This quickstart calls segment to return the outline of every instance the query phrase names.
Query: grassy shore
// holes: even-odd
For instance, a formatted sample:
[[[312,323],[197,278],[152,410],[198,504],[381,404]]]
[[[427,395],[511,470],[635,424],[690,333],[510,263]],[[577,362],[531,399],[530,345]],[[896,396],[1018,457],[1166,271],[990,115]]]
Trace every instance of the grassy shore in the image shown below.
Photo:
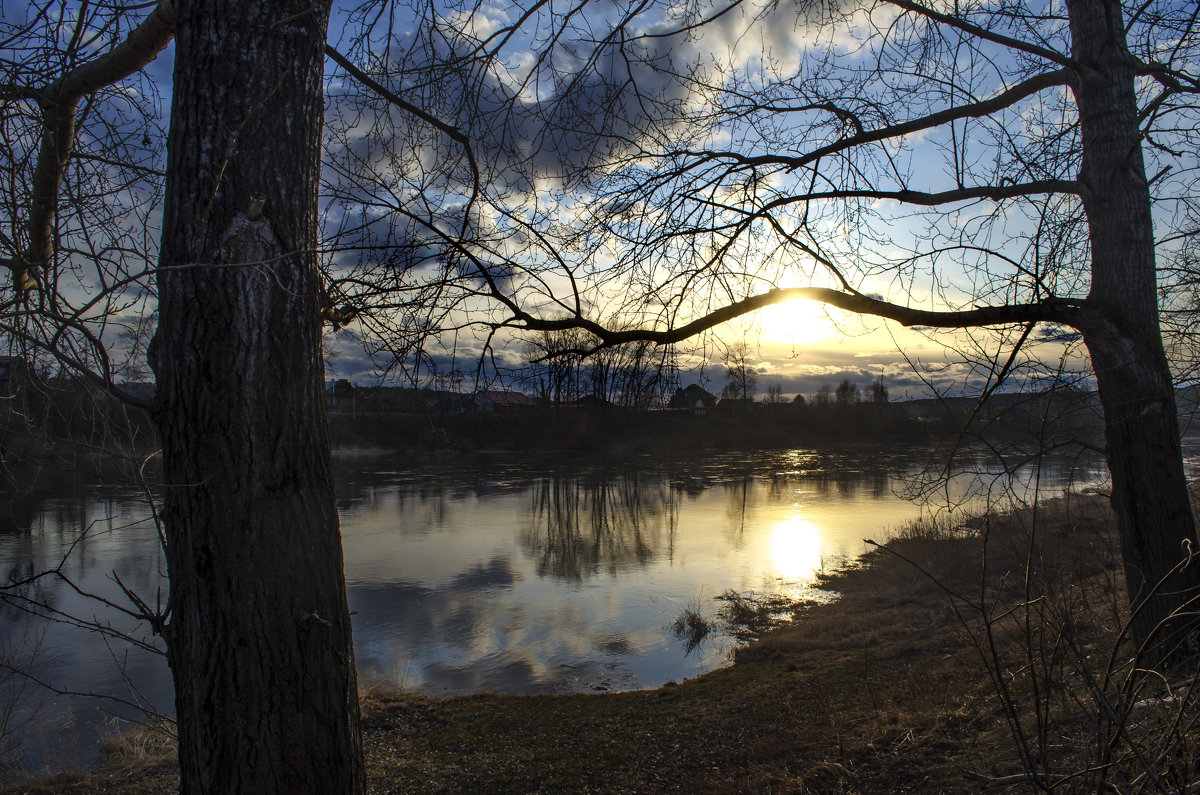
[[[1137,760],[1117,734],[1162,746],[1156,774],[1172,786],[1197,772],[1195,699],[1130,709],[1131,722],[1114,730],[1092,707],[1105,700],[1133,705],[1157,696],[1153,682],[1118,692],[1132,678],[1121,675],[1121,580],[1109,518],[1102,500],[1082,498],[1049,514],[1026,511],[957,528],[917,526],[848,570],[825,577],[823,585],[841,595],[833,603],[806,607],[738,652],[735,665],[652,691],[592,695],[431,697],[375,690],[364,693],[364,740],[371,793],[680,792],[883,792],[1032,791],[1031,769],[1065,790],[1093,791],[1098,780],[1097,747],[1111,745],[1103,776],[1137,784]],[[98,770],[6,788],[5,793],[171,793],[178,787],[168,743],[144,733],[114,743]],[[1103,670],[1115,649],[1113,685],[1079,678],[1074,672]]]

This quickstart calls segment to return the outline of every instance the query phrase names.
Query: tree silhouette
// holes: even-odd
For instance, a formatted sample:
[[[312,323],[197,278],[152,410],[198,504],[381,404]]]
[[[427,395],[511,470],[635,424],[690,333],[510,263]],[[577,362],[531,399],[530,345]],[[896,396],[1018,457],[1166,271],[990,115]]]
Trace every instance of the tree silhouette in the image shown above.
[[[745,341],[738,341],[727,346],[723,356],[726,378],[726,383],[723,393],[726,397],[743,401],[752,400],[758,383],[758,376]]]
[[[135,609],[165,641],[175,686],[182,793],[252,792],[352,793],[365,791],[354,662],[324,404],[321,341],[323,291],[318,265],[317,227],[325,38],[330,3],[163,3],[149,5],[46,3],[0,22],[16,57],[5,60],[3,119],[7,166],[5,259],[12,280],[1,318],[11,344],[84,374],[96,385],[154,411],[162,447],[163,499],[161,514],[171,587],[165,612],[130,593]],[[149,357],[158,387],[152,402],[140,401],[115,387],[108,345],[109,328],[130,314],[158,319]],[[154,87],[140,72],[173,38],[175,60],[165,172]]]
[[[584,3],[510,8],[519,25],[484,33],[473,24],[470,3],[452,17],[433,15],[403,62],[378,69],[382,80],[421,86],[458,120],[444,151],[459,151],[456,169],[440,173],[462,196],[426,222],[397,205],[395,213],[421,230],[411,238],[450,250],[459,275],[499,307],[498,325],[533,330],[586,328],[601,348],[637,340],[675,344],[769,305],[800,298],[913,327],[964,330],[962,349],[987,350],[985,393],[994,391],[1027,349],[1083,341],[1104,409],[1106,444],[1135,636],[1154,666],[1185,653],[1200,576],[1180,550],[1198,547],[1182,464],[1171,375],[1160,335],[1156,262],[1182,257],[1194,236],[1199,80],[1192,66],[1200,49],[1197,15],[1177,3],[1069,0],[1051,14],[1023,4],[937,6],[909,0],[870,0],[862,4],[621,6],[604,10]],[[500,40],[538,43],[534,59],[514,72]],[[625,318],[618,328],[599,321],[592,306]],[[538,289],[531,295],[514,288],[516,276]]]
[[[1150,664],[1165,667],[1185,654],[1196,625],[1200,567],[1185,564],[1198,545],[1182,463],[1171,375],[1159,330],[1157,263],[1183,263],[1194,244],[1199,34],[1194,6],[1163,1],[1069,0],[1047,12],[1020,4],[925,5],[914,0],[876,0],[857,5],[604,3],[448,4],[414,16],[412,37],[396,42],[388,3],[350,8],[336,47],[326,42],[329,3],[161,3],[41,5],[0,21],[13,54],[0,64],[6,184],[1,259],[10,276],[0,321],[12,345],[79,373],[116,395],[112,328],[153,317],[158,325],[149,356],[159,386],[152,407],[162,435],[170,612],[145,616],[166,638],[177,690],[183,792],[362,792],[353,664],[321,389],[321,317],[370,341],[384,368],[406,361],[437,333],[484,328],[483,357],[517,332],[585,331],[586,350],[682,342],[767,305],[800,298],[914,327],[996,330],[971,339],[994,350],[988,391],[1007,378],[1017,353],[1037,343],[1039,326],[1086,345],[1105,412],[1106,448],[1136,639]],[[175,38],[168,147],[146,65]],[[323,55],[336,88],[323,95]]]
[[[856,405],[859,401],[860,395],[858,385],[847,378],[841,381],[835,392],[835,399],[836,403],[839,408],[848,408]]]
[[[870,401],[876,403],[887,403],[889,395],[882,376],[872,381]]]

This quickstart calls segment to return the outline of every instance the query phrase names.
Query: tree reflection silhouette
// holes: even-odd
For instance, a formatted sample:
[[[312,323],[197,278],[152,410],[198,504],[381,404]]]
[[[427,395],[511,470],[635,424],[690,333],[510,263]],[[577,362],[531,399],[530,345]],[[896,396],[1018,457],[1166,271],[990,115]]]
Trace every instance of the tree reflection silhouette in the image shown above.
[[[536,559],[538,575],[581,580],[604,571],[613,574],[621,570],[647,564],[664,551],[673,552],[675,525],[678,516],[677,495],[663,476],[637,473],[615,474],[599,472],[586,479],[573,475],[551,474],[535,481],[531,489],[531,513],[529,527],[521,539]]]

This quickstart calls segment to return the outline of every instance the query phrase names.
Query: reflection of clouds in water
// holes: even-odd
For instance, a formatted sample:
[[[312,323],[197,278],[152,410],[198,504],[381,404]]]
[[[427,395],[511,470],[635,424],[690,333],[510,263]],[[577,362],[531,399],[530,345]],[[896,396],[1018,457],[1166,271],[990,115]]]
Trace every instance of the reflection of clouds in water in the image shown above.
[[[625,633],[618,633],[616,634],[603,634],[594,638],[595,648],[603,654],[617,656],[626,656],[634,651],[630,638]]]
[[[448,587],[452,590],[464,590],[498,588],[511,588],[518,578],[508,559],[497,558],[485,563],[477,564],[455,578]]]
[[[57,569],[79,589],[54,576],[44,577],[26,589],[10,590],[0,606],[0,657],[9,658],[55,687],[77,692],[109,695],[170,713],[174,700],[165,658],[112,637],[106,642],[97,632],[40,618],[35,613],[49,609],[128,633],[142,643],[162,647],[146,626],[84,595],[91,592],[118,604],[128,604],[113,576],[154,605],[165,592],[164,570],[156,532],[144,501],[116,490],[106,492],[89,486],[73,492],[74,484],[49,494],[35,493],[0,505],[0,576],[14,580]],[[40,719],[26,727],[11,726],[11,761],[31,767],[75,767],[94,761],[101,736],[111,732],[117,717],[143,717],[133,708],[111,701],[55,694],[19,680],[0,693],[0,699],[18,711],[37,714]]]
[[[455,665],[448,662],[438,662],[425,669],[426,689],[433,690],[441,689],[453,692],[478,692],[485,691],[529,694],[578,692],[582,690],[601,690],[634,689],[639,685],[636,674],[617,661],[587,661],[576,664],[545,665],[522,650],[510,650],[476,662]]]
[[[722,453],[673,469],[612,468],[551,461],[520,467],[484,459],[473,472],[424,470],[418,479],[390,470],[368,500],[342,512],[360,666],[370,674],[404,686],[428,690],[538,692],[636,685],[680,678],[678,645],[664,631],[687,600],[727,589],[806,596],[815,571],[833,567],[860,552],[863,535],[876,536],[910,509],[897,502],[890,487],[898,465],[884,456],[794,451],[748,457]],[[703,666],[720,663],[713,654]]]
[[[681,650],[665,630],[688,599],[727,590],[810,598],[814,572],[842,565],[862,550],[863,536],[879,538],[914,509],[897,501],[891,489],[898,462],[879,455],[795,453],[749,456],[720,455],[670,471],[568,466],[558,461],[512,473],[489,461],[474,475],[460,473],[473,488],[440,488],[447,475],[430,474],[413,483],[398,477],[368,505],[343,513],[348,569],[361,579],[350,584],[360,665],[368,674],[402,686],[433,691],[547,692],[634,687],[673,679],[721,664],[721,650],[680,663]],[[503,486],[488,488],[483,472]]]
[[[427,685],[457,692],[477,692],[483,690],[506,692],[532,690],[536,684],[546,681],[543,673],[527,655],[518,650],[509,650],[480,660],[456,665],[446,661],[437,661],[427,666],[422,673]]]
[[[636,653],[640,643],[626,632],[591,629],[598,624],[621,620],[621,604],[612,594],[552,594],[533,582],[529,593],[513,595],[523,579],[506,557],[473,566],[441,587],[428,587],[409,581],[352,585],[347,592],[354,615],[357,661],[369,679],[380,679],[394,685],[431,691],[449,690],[467,692],[485,689],[506,692],[547,692],[580,689],[583,674],[594,676],[599,657],[621,657]]]
[[[348,587],[349,606],[356,613],[354,621],[361,656],[371,658],[377,644],[389,648],[397,639],[417,647],[436,641],[456,647],[460,652],[467,653],[487,647],[489,633],[497,623],[492,608],[498,601],[484,598],[485,592],[513,587],[516,578],[507,560],[499,559],[472,567],[447,585],[437,588],[421,585],[408,580]]]
[[[834,567],[862,551],[862,537],[884,540],[887,530],[918,512],[892,495],[891,483],[915,465],[882,451],[827,453],[785,451],[749,454],[714,453],[667,466],[656,460],[598,462],[591,458],[482,456],[437,463],[358,457],[339,473],[339,501],[357,659],[366,679],[427,691],[555,692],[624,689],[683,679],[725,663],[728,646],[718,637],[688,658],[668,627],[682,608],[730,589],[758,594],[781,593],[804,597],[814,569]],[[55,567],[74,543],[66,569],[81,587],[122,601],[111,573],[152,602],[164,582],[157,534],[144,503],[92,486],[78,492],[62,490],[21,505],[0,503],[0,575]],[[58,684],[125,695],[129,690],[109,652],[93,633],[50,627],[38,658],[39,673]],[[154,654],[130,655],[125,668],[147,698],[168,711],[172,702],[166,662]],[[42,599],[83,617],[96,615],[97,606],[58,582],[44,581]],[[0,642],[43,624],[12,608],[0,610]],[[1058,491],[1066,484],[1047,466],[1040,486]],[[97,709],[75,714],[77,732],[96,732],[86,727]]]

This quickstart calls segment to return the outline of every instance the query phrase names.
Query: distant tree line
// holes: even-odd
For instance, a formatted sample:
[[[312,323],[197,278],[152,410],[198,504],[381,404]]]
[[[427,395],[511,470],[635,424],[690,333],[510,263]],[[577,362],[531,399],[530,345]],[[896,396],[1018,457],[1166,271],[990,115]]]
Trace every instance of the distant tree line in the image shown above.
[[[850,407],[860,403],[887,403],[889,398],[883,377],[879,377],[872,381],[868,391],[862,391],[856,383],[844,377],[835,389],[831,384],[823,384],[811,398],[812,407],[828,409]],[[797,395],[793,402],[804,406],[805,401],[802,395]]]
[[[524,390],[550,407],[559,408],[586,405],[609,405],[637,409],[663,407],[681,383],[676,351],[672,346],[661,346],[641,341],[610,347],[599,347],[597,340],[585,330],[569,328],[542,331],[525,341],[521,368],[515,380]],[[740,340],[727,346],[722,357],[725,381],[719,397],[751,405],[758,396],[759,376],[755,361],[746,342]],[[862,403],[888,403],[888,392],[881,375],[865,389],[846,377],[836,387],[825,383],[807,400],[799,393],[790,402],[799,406],[810,405],[815,408],[846,408]],[[780,384],[767,385],[763,403],[770,405],[788,404]]]
[[[721,396],[728,399],[734,399],[749,403],[755,395],[758,382],[758,375],[753,365],[747,344],[743,341],[739,341],[728,346],[724,355],[725,372],[727,380]]]
[[[542,331],[527,341],[524,353],[524,366],[517,380],[524,389],[551,407],[577,406],[586,402],[637,409],[660,407],[679,384],[679,372],[673,346],[661,346],[643,341],[596,350],[596,341],[585,331],[578,329]]]

